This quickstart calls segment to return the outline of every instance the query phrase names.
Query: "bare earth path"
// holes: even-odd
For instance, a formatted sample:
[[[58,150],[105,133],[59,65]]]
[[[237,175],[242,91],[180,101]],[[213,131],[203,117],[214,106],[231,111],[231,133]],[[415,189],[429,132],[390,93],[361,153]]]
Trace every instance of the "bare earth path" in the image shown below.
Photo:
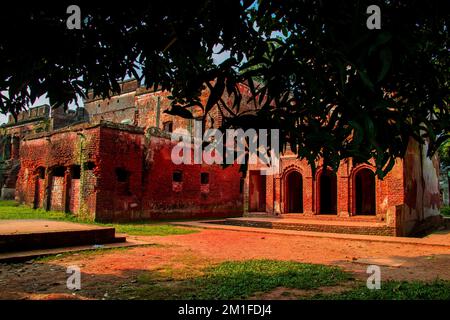
[[[0,299],[6,299],[105,298],[113,297],[121,289],[133,286],[140,275],[147,273],[156,274],[174,281],[180,272],[171,274],[168,271],[181,270],[182,274],[193,274],[201,272],[202,267],[225,260],[268,259],[291,260],[299,262],[336,265],[354,273],[356,278],[363,279],[367,278],[366,269],[368,264],[377,264],[381,266],[383,280],[391,279],[400,280],[433,280],[437,278],[450,280],[450,247],[374,242],[321,238],[265,233],[242,232],[212,229],[202,229],[199,233],[161,237],[133,237],[153,242],[153,246],[140,247],[89,254],[79,253],[39,262],[15,264],[0,264]],[[66,288],[66,268],[72,265],[80,266],[82,273],[82,290],[74,294]],[[435,236],[448,238],[448,233]]]

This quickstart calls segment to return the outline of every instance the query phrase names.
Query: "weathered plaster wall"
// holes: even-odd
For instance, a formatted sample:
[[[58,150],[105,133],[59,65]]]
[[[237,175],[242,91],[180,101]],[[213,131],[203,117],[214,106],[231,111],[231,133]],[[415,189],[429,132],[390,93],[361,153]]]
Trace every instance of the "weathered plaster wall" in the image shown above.
[[[404,161],[404,191],[405,199],[401,219],[398,223],[401,228],[401,234],[408,234],[411,232],[420,232],[420,229],[426,228],[428,223],[433,223],[439,220],[440,197],[439,188],[439,162],[436,155],[431,158],[426,157],[427,151],[427,145],[421,145],[415,140],[411,138],[409,142]]]
[[[144,136],[143,130],[137,127],[114,124],[100,124],[93,126],[84,125],[47,134],[37,135],[24,140],[21,147],[21,168],[19,175],[16,195],[18,200],[33,206],[54,210],[70,212],[104,221],[117,221],[168,218],[195,217],[209,217],[238,215],[242,213],[242,195],[239,190],[240,176],[238,165],[224,169],[218,165],[174,165],[170,156],[173,144],[168,138],[153,136]],[[175,171],[182,171],[182,182],[173,181]],[[207,182],[201,183],[201,173],[208,175]]]
[[[242,194],[240,190],[240,183],[241,177],[238,164],[224,168],[219,165],[182,164],[176,165],[171,161],[171,153],[174,144],[169,139],[150,135],[147,140],[147,152],[145,176],[143,178],[144,187],[143,202],[143,217],[156,218],[197,217],[213,217],[242,215]],[[182,182],[174,182],[174,172],[181,172]],[[208,183],[201,184],[201,173],[208,174]]]
[[[18,201],[26,203],[32,206],[61,211],[69,211],[81,215],[93,216],[95,209],[96,196],[95,192],[96,178],[92,173],[92,169],[81,169],[81,177],[72,186],[72,172],[74,167],[78,166],[82,168],[87,163],[95,163],[98,157],[99,127],[91,127],[87,125],[75,126],[70,130],[61,130],[50,133],[43,133],[28,137],[21,142],[20,155],[21,164],[16,189],[16,197]],[[54,177],[55,170],[59,173]],[[80,203],[86,204],[80,207]]]

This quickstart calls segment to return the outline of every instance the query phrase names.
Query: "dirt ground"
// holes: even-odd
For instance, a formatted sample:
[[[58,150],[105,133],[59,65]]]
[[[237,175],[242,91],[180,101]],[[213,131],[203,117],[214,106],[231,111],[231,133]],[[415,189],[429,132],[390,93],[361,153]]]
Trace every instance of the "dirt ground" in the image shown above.
[[[77,253],[44,261],[0,265],[0,299],[105,299],[117,297],[117,293],[124,288],[133,287],[140,275],[150,272],[174,281],[180,272],[168,274],[167,270],[182,270],[181,274],[192,274],[200,271],[203,267],[226,260],[266,259],[290,260],[300,262],[341,266],[354,274],[356,279],[367,279],[366,269],[369,264],[380,264],[382,280],[433,280],[437,278],[450,280],[450,249],[446,247],[334,239],[287,235],[210,229],[204,229],[197,233],[183,235],[160,237],[133,237],[149,241],[155,245],[103,252],[92,254]],[[74,293],[66,289],[67,267],[75,265],[81,268],[82,274],[82,290]],[[276,292],[269,296],[273,298],[278,296]]]

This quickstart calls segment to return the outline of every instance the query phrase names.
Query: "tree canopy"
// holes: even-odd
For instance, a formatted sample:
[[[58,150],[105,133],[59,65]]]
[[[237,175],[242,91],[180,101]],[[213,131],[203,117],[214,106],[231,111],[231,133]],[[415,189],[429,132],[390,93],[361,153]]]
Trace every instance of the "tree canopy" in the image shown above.
[[[10,112],[14,115],[46,93],[53,105],[66,105],[91,90],[102,98],[120,90],[119,82],[126,77],[135,77],[148,87],[157,87],[171,91],[173,114],[190,117],[190,107],[200,104],[201,90],[210,90],[209,100],[203,108],[206,114],[216,104],[232,115],[225,120],[224,126],[248,128],[280,128],[282,146],[289,145],[300,157],[305,158],[313,165],[320,156],[335,169],[341,159],[351,157],[362,163],[375,158],[378,176],[383,177],[392,167],[396,158],[404,155],[410,137],[429,142],[428,155],[432,155],[449,136],[449,10],[444,1],[424,0],[360,0],[356,1],[290,0],[217,0],[177,1],[167,0],[143,3],[139,2],[102,4],[89,2],[79,4],[82,18],[81,29],[67,29],[67,4],[52,2],[13,7],[0,13],[0,26],[3,31],[0,41],[0,108],[3,113]],[[259,105],[259,111],[253,116],[240,111],[240,104],[247,103],[238,90],[239,83],[246,83],[251,89],[252,97]],[[367,6],[378,5],[381,11],[381,29],[367,29]],[[218,63],[212,58],[218,51],[229,52],[229,57]],[[226,105],[220,98],[225,91],[233,97],[231,105]]]

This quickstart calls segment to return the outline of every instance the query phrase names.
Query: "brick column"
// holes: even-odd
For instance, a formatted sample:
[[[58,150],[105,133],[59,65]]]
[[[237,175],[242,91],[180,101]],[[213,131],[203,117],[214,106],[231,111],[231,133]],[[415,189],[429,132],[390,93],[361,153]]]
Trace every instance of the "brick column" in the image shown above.
[[[275,191],[275,187],[274,182],[275,184],[274,176],[272,175],[267,175],[265,176],[266,180],[266,213],[274,214],[274,203]]]
[[[244,215],[248,214],[249,210],[249,181],[250,171],[248,170],[244,180],[243,191],[243,213]]]
[[[281,205],[282,207],[281,200],[281,176],[279,175],[275,175],[273,181],[274,179],[274,209],[273,213],[276,215],[277,215],[281,214],[282,210]]]
[[[349,193],[350,186],[349,185],[349,176],[345,175],[341,175],[337,177],[338,181],[337,180],[338,186],[337,184],[338,210],[338,215],[346,217],[350,216],[350,211],[351,213],[350,207],[351,203]]]
[[[303,210],[305,215],[311,215],[315,214],[314,206],[315,196],[314,198],[315,189],[314,191],[315,185],[313,182],[313,177],[311,176],[305,176],[303,179]]]

